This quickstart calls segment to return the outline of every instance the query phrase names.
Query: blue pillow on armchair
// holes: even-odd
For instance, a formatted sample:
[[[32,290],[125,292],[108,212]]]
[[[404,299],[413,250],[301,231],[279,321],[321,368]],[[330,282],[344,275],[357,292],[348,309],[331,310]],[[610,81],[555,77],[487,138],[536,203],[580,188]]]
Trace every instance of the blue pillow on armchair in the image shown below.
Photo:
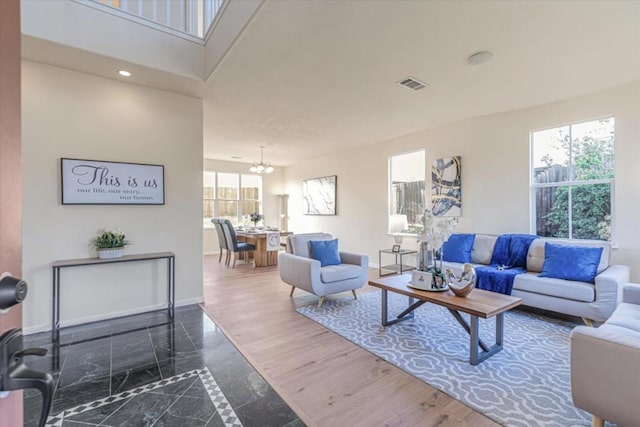
[[[450,262],[467,263],[471,262],[471,253],[475,238],[475,234],[462,234],[458,233],[456,234],[452,234],[442,247],[443,253],[443,260]]]
[[[545,258],[542,270],[538,277],[547,277],[585,282],[594,283],[603,248],[560,245],[549,243],[545,243]]]
[[[311,251],[311,258],[318,260],[321,264],[321,267],[332,265],[337,265],[341,264],[341,260],[338,248],[338,239],[331,240],[313,240],[309,241]]]

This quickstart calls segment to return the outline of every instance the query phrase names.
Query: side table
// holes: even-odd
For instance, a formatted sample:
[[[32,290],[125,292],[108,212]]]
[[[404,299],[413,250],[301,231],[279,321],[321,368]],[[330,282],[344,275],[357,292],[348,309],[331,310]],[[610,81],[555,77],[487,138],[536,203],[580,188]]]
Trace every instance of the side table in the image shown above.
[[[405,272],[413,270],[417,267],[408,265],[403,257],[409,255],[415,254],[418,252],[415,250],[402,250],[395,252],[391,249],[383,249],[379,251],[379,275],[380,277],[392,274],[402,274]],[[383,254],[388,255],[394,255],[394,264],[383,265],[382,258]],[[382,270],[386,270],[385,274]]]

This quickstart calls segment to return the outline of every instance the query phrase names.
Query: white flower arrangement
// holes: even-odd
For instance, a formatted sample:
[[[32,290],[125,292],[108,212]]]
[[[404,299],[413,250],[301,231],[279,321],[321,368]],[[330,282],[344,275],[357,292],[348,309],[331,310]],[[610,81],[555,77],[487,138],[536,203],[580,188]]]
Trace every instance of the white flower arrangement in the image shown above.
[[[456,217],[442,218],[437,220],[429,210],[425,210],[423,216],[423,233],[418,236],[418,241],[427,243],[432,250],[440,250],[444,242],[446,242],[453,232],[459,221]]]
[[[435,275],[442,276],[442,253],[441,248],[451,235],[459,222],[459,219],[454,217],[442,218],[436,219],[429,210],[425,210],[423,216],[423,233],[418,235],[419,249],[419,270],[423,270],[432,269]],[[439,250],[439,260],[436,254]],[[431,261],[428,259],[431,254]]]

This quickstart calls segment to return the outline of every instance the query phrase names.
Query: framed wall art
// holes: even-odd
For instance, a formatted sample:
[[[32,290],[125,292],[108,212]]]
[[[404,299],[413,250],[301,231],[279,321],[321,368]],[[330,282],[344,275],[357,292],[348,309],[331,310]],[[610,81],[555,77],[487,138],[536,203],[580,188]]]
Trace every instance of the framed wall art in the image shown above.
[[[302,184],[303,210],[303,215],[336,215],[336,193],[337,175],[304,180]]]
[[[61,158],[61,194],[62,204],[114,205],[164,205],[165,201],[164,190],[164,166],[158,165]]]
[[[439,216],[457,217],[461,216],[461,156],[455,156],[435,160],[432,165],[432,215]]]

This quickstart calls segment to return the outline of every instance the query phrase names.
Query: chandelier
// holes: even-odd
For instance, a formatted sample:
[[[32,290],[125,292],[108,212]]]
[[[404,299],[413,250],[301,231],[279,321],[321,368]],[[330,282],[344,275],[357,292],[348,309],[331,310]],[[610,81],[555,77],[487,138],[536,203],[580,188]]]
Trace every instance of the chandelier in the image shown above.
[[[264,146],[260,146],[261,152],[261,158],[259,163],[253,163],[251,167],[249,169],[250,172],[259,174],[266,173],[272,173],[274,170],[273,166],[268,162],[266,164],[263,159],[263,154]]]

